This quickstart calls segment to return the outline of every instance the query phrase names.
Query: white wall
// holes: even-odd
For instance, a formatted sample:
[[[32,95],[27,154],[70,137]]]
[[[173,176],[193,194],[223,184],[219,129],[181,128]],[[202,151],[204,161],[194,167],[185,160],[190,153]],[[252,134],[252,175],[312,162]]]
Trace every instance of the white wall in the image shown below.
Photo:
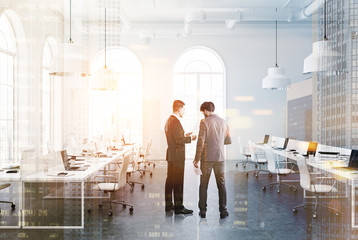
[[[273,67],[275,62],[274,49],[275,39],[274,24],[261,24],[243,31],[239,35],[233,36],[228,35],[222,36],[190,36],[178,39],[152,39],[148,45],[141,45],[137,37],[123,37],[122,43],[133,50],[141,60],[144,68],[144,138],[153,137],[153,144],[152,159],[165,159],[166,143],[163,128],[165,121],[171,112],[172,76],[172,70],[176,61],[187,48],[194,46],[205,46],[213,49],[221,56],[226,66],[227,86],[227,119],[232,131],[233,145],[228,148],[228,159],[236,159],[240,156],[238,152],[237,141],[238,136],[242,137],[242,142],[246,142],[250,139],[259,141],[267,133],[279,136],[284,136],[284,122],[286,95],[285,91],[273,91],[261,89],[261,80],[266,76],[268,67]],[[279,47],[278,52],[278,60],[279,66],[284,67],[287,75],[291,78],[291,82],[296,82],[302,80],[303,59],[310,53],[312,45],[312,27],[308,24],[287,24],[283,26],[279,25],[278,40]],[[254,102],[235,102],[235,96],[254,96]],[[253,110],[262,110],[266,113],[272,111],[272,115],[264,116],[254,115]]]

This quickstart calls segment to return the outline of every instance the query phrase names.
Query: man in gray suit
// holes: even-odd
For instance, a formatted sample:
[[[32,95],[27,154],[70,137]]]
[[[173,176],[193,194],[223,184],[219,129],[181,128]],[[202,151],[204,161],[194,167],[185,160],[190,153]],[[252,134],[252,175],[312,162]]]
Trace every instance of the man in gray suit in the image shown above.
[[[201,120],[196,152],[194,162],[194,167],[198,168],[198,162],[202,161],[200,166],[202,173],[200,180],[199,195],[199,207],[200,211],[199,214],[201,218],[206,218],[207,204],[207,190],[210,177],[212,170],[214,170],[217,186],[219,193],[219,204],[220,218],[223,219],[229,216],[226,206],[225,168],[224,144],[231,144],[231,140],[228,127],[225,121],[217,115],[213,113],[215,109],[215,105],[211,102],[205,102],[201,105],[200,110],[204,115],[205,119]]]

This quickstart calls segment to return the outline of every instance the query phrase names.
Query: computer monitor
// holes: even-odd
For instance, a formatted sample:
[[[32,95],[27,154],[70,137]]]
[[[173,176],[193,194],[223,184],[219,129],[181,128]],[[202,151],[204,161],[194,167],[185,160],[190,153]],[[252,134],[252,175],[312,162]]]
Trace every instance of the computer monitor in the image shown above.
[[[313,155],[315,156],[318,144],[317,142],[309,142],[309,144],[307,150],[307,155],[306,153],[307,157],[309,155]]]
[[[263,144],[267,144],[269,141],[269,136],[271,135],[265,135],[264,139]]]
[[[349,168],[354,168],[358,169],[358,150],[354,150],[354,148],[351,152],[351,153],[348,165]]]
[[[284,144],[283,149],[286,149],[289,141],[289,138],[285,138],[285,140]]]

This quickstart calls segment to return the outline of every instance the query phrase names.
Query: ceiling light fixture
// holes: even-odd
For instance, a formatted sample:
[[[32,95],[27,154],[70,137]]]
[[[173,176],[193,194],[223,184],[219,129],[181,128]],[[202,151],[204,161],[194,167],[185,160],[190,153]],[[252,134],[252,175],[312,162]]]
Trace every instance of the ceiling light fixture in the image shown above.
[[[262,81],[262,88],[266,89],[277,90],[286,89],[289,84],[290,84],[290,80],[289,78],[285,76],[285,72],[284,68],[280,68],[277,63],[277,19],[276,22],[276,35],[275,40],[276,46],[276,62],[275,66],[268,69],[268,74]]]
[[[51,62],[50,70],[49,74],[54,76],[71,77],[82,77],[89,76],[89,74],[85,67],[88,67],[88,61],[83,58],[82,49],[79,45],[74,43],[72,39],[72,1],[70,0],[70,34],[68,42],[63,44],[59,47],[57,52]]]
[[[329,47],[331,44],[326,35],[326,21],[327,16],[326,9],[326,0],[324,2],[324,36],[322,41],[318,41],[313,43],[312,52],[309,56],[304,59],[304,64],[303,73],[306,74],[314,72],[326,72],[327,70],[327,64],[338,57],[341,56],[338,52],[334,50],[330,50]],[[333,69],[332,71],[337,71]]]
[[[105,55],[105,59],[104,68],[95,73],[95,75],[92,88],[93,90],[110,91],[117,91],[119,87],[118,85],[119,83],[119,73],[107,68],[107,56],[106,33],[106,7],[105,9],[105,49],[104,53]]]

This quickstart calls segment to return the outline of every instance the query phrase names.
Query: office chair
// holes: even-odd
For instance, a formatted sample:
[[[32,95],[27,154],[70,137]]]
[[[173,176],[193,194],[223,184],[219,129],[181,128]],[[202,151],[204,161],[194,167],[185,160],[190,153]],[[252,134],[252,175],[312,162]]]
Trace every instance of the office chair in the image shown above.
[[[288,164],[290,164],[286,161],[279,161],[277,156],[275,157],[271,147],[265,147],[264,150],[265,148],[266,157],[268,161],[268,170],[269,170],[271,174],[276,174],[278,178],[278,181],[267,184],[262,187],[262,190],[265,191],[267,186],[273,187],[274,185],[278,185],[277,193],[278,192],[279,194],[281,189],[281,185],[289,186],[290,190],[292,187],[296,193],[297,189],[297,188],[292,185],[285,183],[281,181],[281,176],[285,176],[289,174],[294,173],[293,168],[294,167],[293,163],[291,168],[288,168]]]
[[[99,190],[109,194],[111,200],[111,193],[115,192],[125,187],[127,183],[127,171],[131,155],[129,154],[124,157],[120,170],[118,171],[107,171],[107,173],[111,173],[113,175],[100,175],[93,177],[97,185],[92,188],[95,190]],[[129,204],[124,201],[110,200],[105,201],[101,200],[98,204],[99,208],[102,208],[103,203],[110,203],[110,208],[108,213],[109,217],[113,215],[112,206],[114,204],[119,204],[123,206],[123,208],[130,207],[129,210],[132,215],[134,209],[133,205]],[[93,209],[92,205],[87,211],[91,213]]]
[[[11,205],[12,210],[14,210],[16,206],[13,202],[7,201],[0,201],[0,203],[12,204]],[[5,189],[11,186],[12,185],[7,183],[5,184],[1,184],[0,186],[0,190]],[[0,211],[1,213],[1,208]]]
[[[141,150],[139,164],[144,164],[144,168],[148,167],[146,165],[150,166],[152,163],[154,169],[155,167],[155,162],[151,161],[148,161],[148,158],[151,152],[152,139],[150,139],[145,147],[141,147]]]
[[[249,163],[254,163],[250,161],[249,160],[250,156],[251,158],[251,154],[250,152],[246,152],[246,150],[242,144],[241,142],[241,138],[239,136],[238,138],[237,137],[238,141],[238,142],[240,154],[246,157],[246,160],[242,161],[238,161],[236,164],[236,168],[241,163],[244,169],[245,167],[246,169],[246,165]],[[257,163],[255,163],[255,168],[257,168]]]
[[[325,204],[318,203],[318,198],[319,194],[330,193],[336,193],[339,191],[334,187],[337,181],[337,180],[331,177],[316,177],[311,181],[311,175],[318,173],[310,173],[306,163],[306,159],[302,159],[297,161],[297,165],[299,169],[300,177],[300,185],[304,190],[315,194],[315,202],[307,202],[305,199],[303,204],[293,207],[293,213],[297,213],[297,209],[302,207],[306,208],[308,206],[314,206],[313,218],[317,218],[317,206],[321,206],[335,211],[336,216],[339,216],[340,212],[339,210],[333,207],[329,206]],[[323,180],[327,180],[330,179],[334,180],[333,185],[322,184]]]
[[[135,173],[138,172],[140,173],[140,177],[144,176],[143,175],[143,170],[139,169],[139,165],[138,163],[140,152],[140,147],[139,147],[136,152],[131,154],[131,158],[130,162],[131,166],[128,167],[127,172],[128,176],[130,176]],[[130,186],[131,187],[130,191],[133,192],[135,184],[139,184],[141,185],[141,189],[144,190],[145,186],[142,182],[134,181],[132,181],[128,179],[127,182]]]
[[[259,169],[254,170],[250,170],[245,172],[246,176],[248,176],[250,172],[253,172],[255,175],[257,179],[258,177],[260,172],[268,172],[270,177],[273,175],[267,170],[261,169],[261,166],[266,164],[267,163],[267,159],[257,155],[255,151],[255,147],[251,141],[249,141],[248,146],[251,157],[251,161],[256,164],[257,164],[258,168]]]

